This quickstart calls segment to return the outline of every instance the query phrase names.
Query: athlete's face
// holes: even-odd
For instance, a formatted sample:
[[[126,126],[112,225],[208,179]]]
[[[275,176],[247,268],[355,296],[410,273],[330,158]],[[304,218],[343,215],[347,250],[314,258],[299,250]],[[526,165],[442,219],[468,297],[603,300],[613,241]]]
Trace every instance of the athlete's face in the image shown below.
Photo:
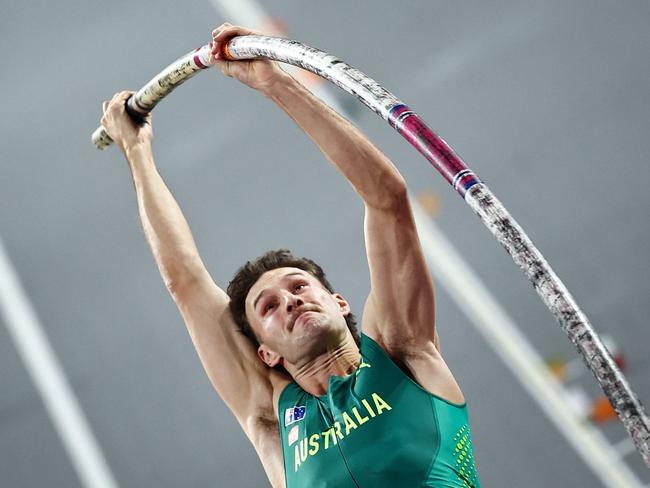
[[[350,312],[348,304],[341,295],[329,292],[318,279],[307,272],[297,268],[288,267],[274,269],[263,274],[253,286],[246,297],[246,315],[261,344],[257,352],[262,360],[270,366],[287,362],[294,364],[307,362],[345,338],[348,329],[344,318]]]

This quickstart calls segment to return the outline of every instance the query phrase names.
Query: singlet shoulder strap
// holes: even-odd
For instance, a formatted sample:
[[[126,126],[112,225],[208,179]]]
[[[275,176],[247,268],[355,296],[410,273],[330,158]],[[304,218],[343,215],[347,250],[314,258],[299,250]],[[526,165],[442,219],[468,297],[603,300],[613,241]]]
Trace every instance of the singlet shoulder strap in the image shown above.
[[[431,397],[448,404],[456,408],[462,409],[466,408],[467,403],[457,404],[428,391],[419,384],[397,365],[388,354],[375,340],[364,334],[361,334],[362,354],[369,363],[376,362],[384,366],[383,372],[386,374],[396,375],[393,377],[399,377],[411,383]]]

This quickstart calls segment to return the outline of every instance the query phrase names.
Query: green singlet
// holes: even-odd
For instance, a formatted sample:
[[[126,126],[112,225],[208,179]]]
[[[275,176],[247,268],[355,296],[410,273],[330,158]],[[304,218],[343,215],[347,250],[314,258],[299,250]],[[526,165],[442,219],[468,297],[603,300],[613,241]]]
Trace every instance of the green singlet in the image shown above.
[[[375,341],[362,334],[361,343],[361,364],[354,374],[346,377],[331,376],[328,393],[319,397],[307,393],[295,383],[288,384],[279,398],[279,420],[287,488],[346,487],[376,488],[381,487],[433,487],[438,488],[465,487],[480,488],[480,483],[476,473],[466,404],[459,405],[448,402],[424,390],[404,373]]]

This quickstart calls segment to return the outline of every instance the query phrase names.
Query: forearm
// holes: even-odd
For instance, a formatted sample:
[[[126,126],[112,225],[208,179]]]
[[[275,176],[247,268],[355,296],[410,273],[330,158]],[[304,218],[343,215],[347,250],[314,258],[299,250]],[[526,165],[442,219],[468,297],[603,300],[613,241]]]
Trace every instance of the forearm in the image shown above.
[[[332,163],[348,180],[367,205],[379,208],[389,207],[398,199],[403,199],[406,193],[405,182],[391,161],[380,151],[354,126],[321,101],[287,74],[266,90],[265,94],[288,114],[310,137]]]
[[[125,152],[131,171],[136,192],[138,208],[145,236],[166,285],[172,293],[193,278],[204,269],[189,227],[176,201],[157,170],[150,147],[146,145],[136,147]]]

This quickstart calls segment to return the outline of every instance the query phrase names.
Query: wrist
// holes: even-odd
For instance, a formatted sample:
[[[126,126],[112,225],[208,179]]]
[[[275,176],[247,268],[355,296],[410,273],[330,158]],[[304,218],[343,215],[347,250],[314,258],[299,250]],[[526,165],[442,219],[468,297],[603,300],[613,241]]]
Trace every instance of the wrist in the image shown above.
[[[139,141],[134,143],[124,145],[123,151],[128,161],[130,162],[143,159],[148,159],[152,156],[151,143],[143,141]]]
[[[285,90],[287,86],[291,84],[296,82],[294,78],[288,73],[281,69],[280,69],[278,74],[266,85],[259,89],[263,94],[269,98],[274,98],[278,94]]]

